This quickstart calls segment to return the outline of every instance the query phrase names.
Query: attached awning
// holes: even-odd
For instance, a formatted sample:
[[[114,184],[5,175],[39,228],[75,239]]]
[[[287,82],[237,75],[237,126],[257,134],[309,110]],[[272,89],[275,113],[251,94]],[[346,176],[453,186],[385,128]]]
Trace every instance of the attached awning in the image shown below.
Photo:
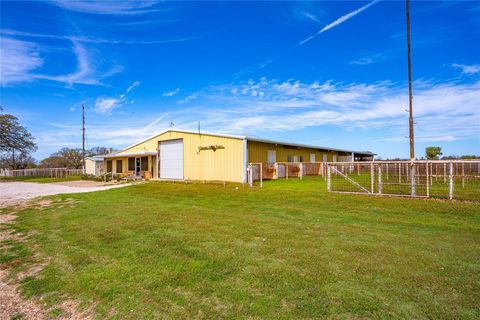
[[[138,152],[138,153],[120,154],[109,154],[104,156],[105,159],[110,158],[116,158],[133,157],[152,156],[154,156],[158,154],[155,152]]]

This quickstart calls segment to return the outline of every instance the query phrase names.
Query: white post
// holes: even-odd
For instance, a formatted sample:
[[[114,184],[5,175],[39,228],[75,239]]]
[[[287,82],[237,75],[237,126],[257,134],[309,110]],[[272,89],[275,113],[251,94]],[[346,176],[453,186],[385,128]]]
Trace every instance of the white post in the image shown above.
[[[446,183],[446,163],[442,164],[444,165],[444,172],[443,177],[444,175],[444,183]]]
[[[300,167],[299,170],[300,179],[303,179],[303,163],[300,163],[299,166]]]
[[[288,166],[289,168],[289,163],[285,163],[285,175],[287,180],[288,178],[288,168],[289,170]]]
[[[263,165],[264,164],[260,163],[260,188],[264,187],[263,186]]]
[[[410,170],[411,188],[411,195],[414,196],[416,195],[416,191],[415,170],[415,163],[411,162],[410,165]]]
[[[374,191],[374,170],[373,161],[370,165],[371,181],[371,192],[373,195]]]
[[[429,174],[431,174],[430,170],[429,172],[429,164],[427,160],[426,165],[426,193],[427,197],[429,197],[430,185],[430,178]]]
[[[452,200],[453,198],[453,187],[454,189],[453,182],[453,162],[450,162],[449,185],[449,200]]]
[[[330,193],[331,189],[331,172],[330,165],[327,164],[327,189]]]
[[[464,163],[462,162],[461,166],[462,164],[462,188],[466,187],[464,185],[464,178],[465,180],[464,173]]]
[[[248,165],[249,183],[250,187],[253,187],[253,168],[252,164],[250,164]]]
[[[381,164],[379,164],[378,167],[378,193],[381,194],[382,194],[382,171]]]

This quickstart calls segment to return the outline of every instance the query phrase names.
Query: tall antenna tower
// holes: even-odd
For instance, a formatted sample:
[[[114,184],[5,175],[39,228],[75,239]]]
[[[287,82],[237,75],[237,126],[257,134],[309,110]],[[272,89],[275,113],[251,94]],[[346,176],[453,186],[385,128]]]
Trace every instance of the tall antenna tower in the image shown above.
[[[411,47],[410,40],[411,42],[410,29],[410,0],[406,0],[406,12],[407,34],[407,40],[408,72],[409,96],[409,131],[410,153],[410,159],[412,162],[415,158],[414,147],[414,132],[413,109],[413,100],[412,87],[411,64]]]

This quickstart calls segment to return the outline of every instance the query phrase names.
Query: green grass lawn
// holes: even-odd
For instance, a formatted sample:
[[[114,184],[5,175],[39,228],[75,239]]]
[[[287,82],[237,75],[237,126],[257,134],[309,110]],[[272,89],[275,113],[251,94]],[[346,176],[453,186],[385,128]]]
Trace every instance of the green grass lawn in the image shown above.
[[[0,182],[17,181],[27,182],[46,183],[64,182],[68,181],[72,181],[81,180],[81,176],[79,175],[75,175],[77,176],[57,177],[37,177],[33,176],[11,177],[0,177]]]
[[[323,318],[346,319],[372,318],[393,319],[478,319],[480,315],[480,210],[479,204],[416,199],[385,198],[327,193],[322,179],[308,178],[301,181],[296,179],[267,181],[262,189],[232,185],[186,184],[154,182],[100,192],[52,197],[57,200],[72,198],[79,202],[72,205],[59,205],[43,210],[29,209],[21,212],[13,229],[32,235],[25,243],[10,243],[0,258],[3,263],[15,265],[14,270],[20,270],[39,259],[35,254],[48,258],[49,263],[38,276],[25,279],[21,287],[27,297],[43,297],[47,303],[53,304],[67,298],[94,305],[95,314],[99,319],[190,318]]]

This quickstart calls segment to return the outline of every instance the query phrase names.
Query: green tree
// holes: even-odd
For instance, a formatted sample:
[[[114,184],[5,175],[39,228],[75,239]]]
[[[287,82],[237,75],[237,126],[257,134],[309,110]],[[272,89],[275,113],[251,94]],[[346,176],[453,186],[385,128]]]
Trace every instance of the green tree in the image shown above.
[[[110,148],[102,147],[94,147],[89,150],[86,151],[86,155],[88,156],[103,155],[110,153],[111,153],[111,149]]]
[[[41,160],[41,161],[39,165],[40,167],[45,168],[62,168],[66,167],[66,163],[64,158],[63,157],[55,156],[51,156]]]
[[[78,169],[82,167],[82,159],[83,161],[82,149],[78,148],[62,148],[57,152],[53,154],[52,153],[52,157],[58,157],[63,158],[63,163],[64,163],[63,167],[69,168],[73,168]]]
[[[0,152],[10,154],[11,156],[11,169],[18,169],[18,162],[17,158],[19,157],[24,159],[29,157],[30,153],[36,151],[37,147],[31,134],[25,127],[21,125],[17,117],[10,114],[3,113],[3,108],[0,106]]]
[[[425,154],[427,159],[430,160],[438,160],[441,155],[443,154],[441,150],[442,150],[441,147],[427,147],[425,150]]]

